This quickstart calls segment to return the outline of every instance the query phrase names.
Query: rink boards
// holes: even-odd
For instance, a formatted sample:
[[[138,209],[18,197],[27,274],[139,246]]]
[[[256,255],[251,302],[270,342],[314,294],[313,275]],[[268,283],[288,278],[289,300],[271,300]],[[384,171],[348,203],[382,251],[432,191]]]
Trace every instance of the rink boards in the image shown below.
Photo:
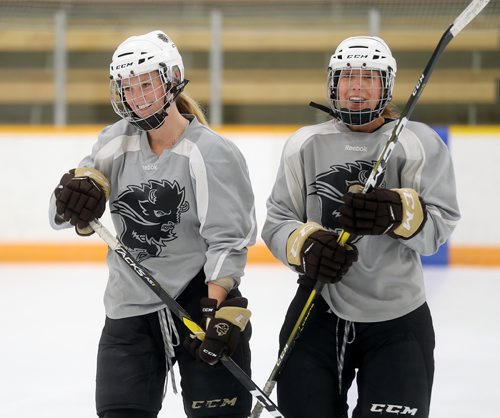
[[[76,166],[82,157],[89,153],[101,127],[73,127],[62,129],[47,127],[0,127],[1,160],[2,172],[1,180],[3,196],[0,223],[0,262],[68,262],[103,261],[106,249],[97,237],[79,238],[72,230],[53,231],[48,224],[47,208],[50,195],[62,173]],[[500,126],[464,126],[435,127],[443,139],[448,142],[455,166],[458,194],[462,218],[448,244],[442,247],[436,255],[424,258],[424,263],[443,265],[449,264],[470,265],[500,265],[500,219],[497,215],[500,204],[500,189],[496,174],[497,159],[500,154]],[[224,126],[216,130],[236,143],[246,158],[254,190],[257,221],[259,234],[265,219],[265,203],[274,182],[284,141],[298,127],[288,126]],[[259,238],[256,245],[249,249],[249,263],[272,263],[276,261]],[[107,212],[102,219],[104,224],[112,226]]]

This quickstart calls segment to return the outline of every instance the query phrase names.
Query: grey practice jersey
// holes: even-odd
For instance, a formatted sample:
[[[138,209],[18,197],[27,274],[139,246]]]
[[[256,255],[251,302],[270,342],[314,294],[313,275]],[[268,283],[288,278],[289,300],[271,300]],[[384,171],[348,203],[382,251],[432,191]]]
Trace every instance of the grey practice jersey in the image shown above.
[[[322,295],[335,313],[346,320],[362,322],[372,322],[394,319],[410,312],[425,302],[423,276],[419,254],[428,255],[435,253],[450,235],[460,217],[456,196],[454,173],[449,153],[446,146],[434,131],[423,123],[409,122],[399,138],[379,187],[390,188],[406,187],[415,189],[423,198],[427,206],[428,218],[424,228],[410,240],[394,239],[386,235],[378,236],[351,237],[359,251],[359,259],[339,283],[325,286]],[[352,183],[365,183],[394,126],[394,121],[386,124],[372,134],[351,132],[343,123],[336,121],[302,128],[289,138],[285,145],[275,185],[267,203],[268,213],[262,236],[274,255],[287,265],[286,244],[290,233],[304,222],[314,221],[333,231],[340,232],[340,214],[341,198]]]
[[[233,277],[239,284],[247,258],[247,247],[255,243],[256,227],[253,194],[245,160],[235,145],[203,125],[192,115],[186,115],[190,123],[174,147],[157,156],[151,150],[146,133],[140,131],[125,121],[118,122],[102,131],[90,155],[81,161],[79,167],[95,167],[111,181],[111,191],[108,203],[115,229],[120,240],[137,259],[142,263],[169,294],[176,297],[203,267],[208,282],[221,277]],[[107,316],[114,319],[157,311],[163,306],[156,295],[132,272],[114,252],[108,251],[109,278],[104,299]],[[68,223],[55,225],[55,199],[52,195],[50,210],[51,225],[56,229],[72,226]]]

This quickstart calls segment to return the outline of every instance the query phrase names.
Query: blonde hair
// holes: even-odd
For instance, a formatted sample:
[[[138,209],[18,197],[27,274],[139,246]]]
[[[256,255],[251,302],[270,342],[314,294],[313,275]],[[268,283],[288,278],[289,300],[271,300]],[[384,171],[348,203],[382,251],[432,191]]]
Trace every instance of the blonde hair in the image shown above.
[[[393,119],[398,119],[400,115],[400,113],[396,106],[392,103],[388,103],[385,108],[382,114],[382,115],[384,118]]]
[[[185,114],[193,114],[198,120],[201,123],[208,126],[208,123],[202,110],[199,104],[193,99],[189,96],[182,92],[176,99],[175,103],[180,113]]]

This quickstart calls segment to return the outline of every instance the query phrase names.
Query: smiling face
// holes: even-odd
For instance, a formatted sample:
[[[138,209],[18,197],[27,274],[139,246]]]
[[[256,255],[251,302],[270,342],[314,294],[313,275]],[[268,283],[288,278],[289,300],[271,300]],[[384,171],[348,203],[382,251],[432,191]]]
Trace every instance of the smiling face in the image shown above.
[[[337,86],[338,92],[336,107],[339,109],[347,109],[355,111],[366,109],[374,110],[378,105],[382,96],[382,84],[380,71],[376,70],[350,69],[345,69],[340,72]]]
[[[346,125],[352,130],[367,130],[372,128],[372,122],[378,121],[375,125],[379,124],[384,121],[382,116],[386,107],[392,99],[392,94],[397,68],[396,62],[388,46],[381,38],[369,36],[354,36],[346,39],[339,44],[329,61],[327,80],[327,97],[329,101],[332,116]]]
[[[141,118],[146,118],[158,112],[163,108],[165,101],[165,88],[157,70],[152,72],[130,77],[121,81],[121,86],[124,98],[129,107],[135,114]]]

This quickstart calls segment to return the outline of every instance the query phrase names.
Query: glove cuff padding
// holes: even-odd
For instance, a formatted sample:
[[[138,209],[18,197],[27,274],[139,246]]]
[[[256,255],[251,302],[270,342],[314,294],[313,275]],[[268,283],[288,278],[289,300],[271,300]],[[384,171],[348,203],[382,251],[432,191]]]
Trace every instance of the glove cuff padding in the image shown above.
[[[218,309],[215,313],[215,319],[218,319],[229,322],[235,326],[239,327],[240,331],[244,331],[246,326],[250,319],[251,315],[251,311],[247,309],[248,301],[246,298],[240,297],[236,297],[231,299],[223,301],[220,305]]]
[[[409,239],[415,236],[424,227],[427,216],[427,212],[425,208],[425,204],[423,200],[414,189],[408,188],[403,188],[399,189],[390,189],[399,194],[402,204],[402,221],[398,226],[389,233],[389,235],[395,238]]]
[[[288,264],[298,267],[302,265],[301,253],[305,242],[309,237],[313,233],[320,230],[325,230],[322,226],[315,222],[307,222],[302,225],[293,231],[290,235],[287,241],[286,251]]]
[[[88,177],[96,186],[101,188],[105,196],[106,202],[109,198],[110,192],[110,184],[109,180],[105,176],[105,175],[98,170],[94,168],[81,167],[75,169],[75,177]]]
[[[97,187],[103,191],[105,197],[105,201],[108,201],[110,193],[110,183],[108,179],[98,170],[94,168],[81,167],[75,169],[75,177],[88,177],[91,182]],[[91,235],[95,232],[89,225],[85,226],[81,226],[77,225],[75,228],[77,234],[81,236],[87,236]]]

